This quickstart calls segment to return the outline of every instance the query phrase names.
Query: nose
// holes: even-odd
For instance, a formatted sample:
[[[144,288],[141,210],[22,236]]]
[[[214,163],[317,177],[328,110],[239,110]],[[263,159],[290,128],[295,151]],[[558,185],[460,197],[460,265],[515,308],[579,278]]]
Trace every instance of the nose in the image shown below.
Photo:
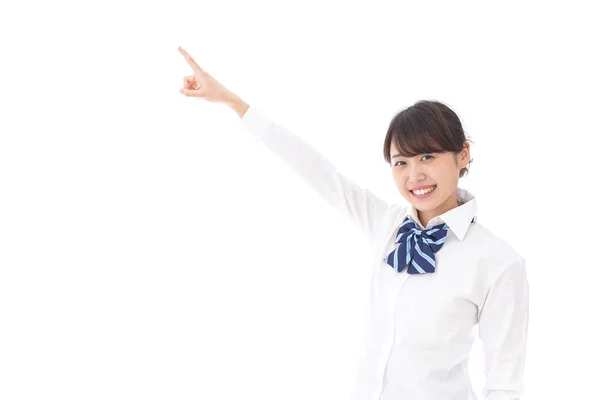
[[[408,176],[409,183],[413,185],[418,183],[424,180],[425,179],[425,175],[423,170],[419,163],[416,163],[406,169]]]

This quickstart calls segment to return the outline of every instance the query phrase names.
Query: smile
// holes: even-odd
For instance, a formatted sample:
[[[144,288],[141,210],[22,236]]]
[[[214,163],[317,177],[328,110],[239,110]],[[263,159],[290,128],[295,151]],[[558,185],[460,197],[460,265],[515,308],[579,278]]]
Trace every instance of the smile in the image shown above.
[[[437,186],[438,185],[433,185],[422,189],[421,189],[414,191],[410,190],[411,193],[414,197],[419,198],[425,198],[430,196]]]

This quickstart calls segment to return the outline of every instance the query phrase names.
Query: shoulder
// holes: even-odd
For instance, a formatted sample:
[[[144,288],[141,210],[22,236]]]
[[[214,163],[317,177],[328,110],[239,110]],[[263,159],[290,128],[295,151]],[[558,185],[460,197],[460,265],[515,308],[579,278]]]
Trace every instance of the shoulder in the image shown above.
[[[493,287],[499,282],[513,282],[510,284],[520,284],[527,281],[527,275],[525,259],[508,240],[496,234],[480,223],[476,223],[470,227],[464,239],[464,245],[469,241],[468,246],[472,256],[474,271],[478,286],[482,290],[479,295],[483,296]]]
[[[493,232],[485,226],[479,223],[475,223],[469,230],[464,239],[469,244],[469,248],[473,249],[480,265],[488,270],[492,275],[500,274],[509,267],[519,266],[524,268],[525,262],[524,258],[520,252],[506,239]]]

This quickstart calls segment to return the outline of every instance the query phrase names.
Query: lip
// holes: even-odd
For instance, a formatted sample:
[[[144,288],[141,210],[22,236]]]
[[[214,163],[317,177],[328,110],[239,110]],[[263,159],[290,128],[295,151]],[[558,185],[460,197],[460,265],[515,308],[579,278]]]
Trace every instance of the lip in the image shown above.
[[[410,189],[408,189],[412,191],[413,190],[428,189],[426,188],[437,186],[435,185],[426,185],[422,186],[414,187]]]
[[[416,198],[419,199],[427,198],[427,197],[431,196],[437,187],[437,185],[429,185],[427,186],[421,186],[410,190],[411,195]],[[419,190],[419,189],[432,187],[432,186],[435,188],[431,191],[425,194],[421,195],[417,195],[412,191],[415,190]]]

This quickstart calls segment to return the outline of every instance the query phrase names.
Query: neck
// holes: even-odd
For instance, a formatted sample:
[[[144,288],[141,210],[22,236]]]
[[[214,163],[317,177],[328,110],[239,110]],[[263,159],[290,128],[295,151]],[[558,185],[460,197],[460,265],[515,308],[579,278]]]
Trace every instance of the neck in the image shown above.
[[[448,198],[447,200],[436,208],[432,210],[425,211],[417,210],[417,214],[419,219],[423,227],[426,227],[430,220],[460,205],[457,199],[457,194],[455,190]]]

